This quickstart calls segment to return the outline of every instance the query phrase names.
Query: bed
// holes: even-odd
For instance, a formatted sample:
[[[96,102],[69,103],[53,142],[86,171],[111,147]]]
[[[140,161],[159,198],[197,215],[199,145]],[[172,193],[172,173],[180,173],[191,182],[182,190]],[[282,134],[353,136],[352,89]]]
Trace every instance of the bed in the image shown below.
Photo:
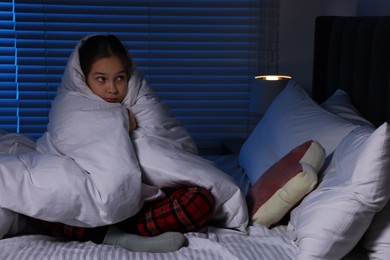
[[[271,105],[264,116],[243,145],[239,154],[205,156],[233,178],[247,198],[252,222],[244,232],[210,226],[199,232],[187,233],[188,245],[175,252],[163,253],[130,252],[119,247],[83,242],[68,241],[42,235],[26,235],[9,237],[0,240],[0,259],[214,259],[383,259],[390,254],[390,206],[388,202],[390,195],[390,155],[389,126],[384,122],[390,122],[390,17],[328,17],[317,17],[315,28],[315,45],[312,94],[308,94],[298,82],[292,80]]]

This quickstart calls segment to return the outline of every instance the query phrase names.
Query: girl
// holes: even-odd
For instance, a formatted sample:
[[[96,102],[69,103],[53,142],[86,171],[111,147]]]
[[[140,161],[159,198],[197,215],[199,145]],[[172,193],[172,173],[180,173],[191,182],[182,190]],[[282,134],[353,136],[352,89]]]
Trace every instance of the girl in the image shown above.
[[[215,203],[213,195],[206,189],[199,186],[190,185],[177,188],[163,188],[166,197],[158,196],[147,202],[137,214],[115,225],[92,228],[83,228],[47,221],[32,219],[33,223],[38,223],[49,235],[61,236],[82,241],[88,240],[99,243],[118,245],[133,251],[165,252],[177,250],[182,246],[185,240],[182,232],[195,231],[205,226],[213,215]],[[114,104],[122,104],[129,94],[128,83],[134,70],[133,63],[126,49],[117,37],[110,35],[97,35],[86,38],[78,50],[78,57],[83,77],[82,79],[99,102],[106,102]],[[118,128],[128,127],[130,134],[137,128],[137,120],[127,107],[128,125],[117,125]],[[76,91],[84,94],[89,91],[73,83],[72,87]],[[65,155],[72,157],[72,153],[61,150],[59,144],[56,149]],[[194,145],[185,138],[184,146],[194,149]],[[38,141],[38,150],[40,145],[43,141]],[[100,122],[102,128],[106,122]],[[110,136],[101,136],[101,138],[110,138]],[[80,129],[85,132],[89,129]]]

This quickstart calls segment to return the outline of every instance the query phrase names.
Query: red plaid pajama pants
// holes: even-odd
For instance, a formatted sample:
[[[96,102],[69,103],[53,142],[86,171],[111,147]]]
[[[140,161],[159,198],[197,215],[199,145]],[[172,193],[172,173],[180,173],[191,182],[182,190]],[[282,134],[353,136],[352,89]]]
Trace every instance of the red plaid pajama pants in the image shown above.
[[[199,187],[186,187],[182,188],[165,190],[167,196],[161,200],[145,204],[141,211],[134,216],[121,222],[116,225],[121,229],[129,233],[138,234],[144,236],[154,236],[168,231],[185,232],[195,231],[206,225],[212,216],[214,211],[215,200],[211,193],[206,189]],[[102,242],[108,227],[87,228],[75,227],[59,223],[50,222],[34,219],[33,221],[38,223],[49,235],[65,237],[75,240],[85,241],[90,240],[98,243]]]

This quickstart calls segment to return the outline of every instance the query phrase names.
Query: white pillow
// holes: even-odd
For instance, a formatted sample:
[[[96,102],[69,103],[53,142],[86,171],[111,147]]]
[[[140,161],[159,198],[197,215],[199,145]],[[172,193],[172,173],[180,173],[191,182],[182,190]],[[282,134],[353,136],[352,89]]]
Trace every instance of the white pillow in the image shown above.
[[[384,208],[384,209],[377,213],[376,214],[362,240],[362,244],[369,254],[370,259],[385,259],[390,256],[390,202],[388,202]],[[364,118],[353,105],[349,96],[345,91],[338,89],[335,93],[322,104],[324,108],[342,118],[363,125],[372,125],[369,121]]]
[[[321,104],[322,107],[336,115],[344,119],[357,124],[362,125],[368,125],[373,126],[368,120],[363,117],[353,104],[348,93],[341,89],[337,89],[334,94]]]
[[[333,152],[340,141],[345,136],[358,125],[342,119],[323,108],[313,100],[297,82],[290,80],[286,87],[276,98],[272,103],[261,120],[250,135],[242,147],[239,156],[239,162],[241,166],[245,171],[253,185],[265,171],[294,148],[308,140],[314,140],[320,143],[324,148],[326,152],[326,156]]]
[[[362,245],[367,251],[370,259],[386,259],[390,257],[390,202],[389,200],[385,207],[379,212],[375,216],[364,236],[362,240]]]
[[[340,259],[355,247],[367,229],[376,212],[380,211],[388,201],[390,194],[388,190],[390,183],[390,176],[387,172],[390,165],[390,149],[389,145],[390,131],[389,124],[385,123],[374,132],[371,126],[363,126],[353,131],[341,141],[334,154],[331,163],[325,171],[323,179],[319,186],[304,199],[299,206],[292,211],[289,226],[294,232],[298,249],[298,259]]]

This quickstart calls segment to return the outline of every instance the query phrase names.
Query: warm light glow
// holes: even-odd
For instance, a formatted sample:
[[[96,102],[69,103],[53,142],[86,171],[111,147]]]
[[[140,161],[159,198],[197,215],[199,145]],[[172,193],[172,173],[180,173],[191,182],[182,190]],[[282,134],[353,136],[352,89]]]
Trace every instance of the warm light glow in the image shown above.
[[[291,79],[291,77],[290,76],[280,75],[263,75],[259,76],[256,76],[255,79],[270,80],[274,81],[286,79]]]

